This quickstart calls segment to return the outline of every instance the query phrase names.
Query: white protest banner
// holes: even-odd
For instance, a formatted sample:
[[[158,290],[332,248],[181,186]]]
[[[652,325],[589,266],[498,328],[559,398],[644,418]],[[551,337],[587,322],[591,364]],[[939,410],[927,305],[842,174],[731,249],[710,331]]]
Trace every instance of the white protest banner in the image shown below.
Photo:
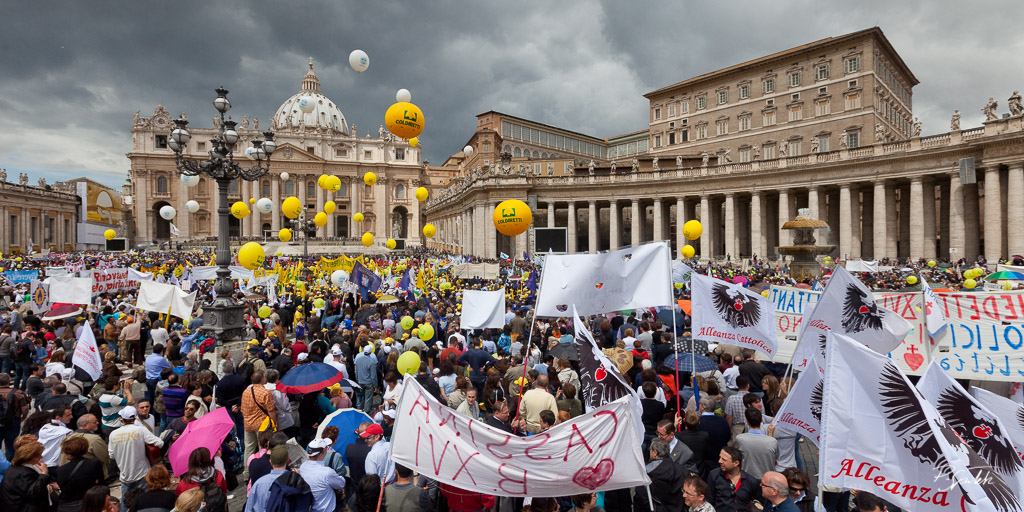
[[[819,458],[819,484],[871,492],[902,508],[919,512],[948,511],[1008,512],[1021,510],[1018,500],[1000,476],[950,429],[904,374],[886,356],[873,351],[858,341],[829,330],[824,377],[821,448]]]
[[[173,285],[160,283],[152,281],[144,281],[140,283],[136,307],[141,310],[172,314],[181,318],[189,318],[193,308],[196,292],[188,293]]]
[[[630,488],[649,484],[641,452],[640,433],[636,432],[632,409],[626,399],[617,400],[594,411],[557,425],[543,433],[527,437],[518,437],[456,412],[432,398],[415,379],[407,379],[399,400],[390,449],[392,460],[444,484],[490,495],[522,497],[557,497],[597,491]]]
[[[452,266],[452,271],[453,277],[457,279],[497,279],[500,272],[500,265],[489,263],[469,263]]]
[[[1000,418],[990,411],[972,396],[933,361],[917,384],[917,388],[925,398],[963,441],[982,457],[988,465],[997,471],[1018,496],[1024,495],[1024,463],[1014,448],[1014,444]]]
[[[851,272],[879,272],[879,266],[877,261],[849,260],[845,262],[845,269]]]
[[[566,316],[571,306],[575,305],[581,315],[585,316],[629,309],[674,305],[670,269],[670,250],[665,242],[657,242],[600,254],[547,255],[536,304],[536,315],[540,317],[555,317]]]
[[[81,332],[81,334],[74,348],[72,360],[72,366],[79,368],[86,372],[94,380],[98,378],[102,372],[102,360],[99,354],[97,344],[93,332],[92,327],[87,323]]]
[[[691,308],[693,336],[709,342],[730,344],[759,351],[772,358],[778,349],[778,343],[775,331],[772,302],[766,298],[737,284],[733,284],[700,274],[694,273],[691,278],[692,302]]]
[[[132,268],[128,268],[129,276],[129,280],[139,282],[144,281],[148,281],[153,279],[153,273],[145,273]]]
[[[65,266],[56,266],[52,267],[45,267],[45,274],[47,277],[62,276],[71,274],[70,273]]]
[[[504,324],[505,304],[505,289],[503,287],[495,291],[477,290],[464,290],[462,298],[461,327],[465,329],[503,328]]]
[[[800,373],[796,382],[783,404],[773,418],[773,422],[777,427],[784,428],[803,435],[815,444],[820,446],[821,430],[821,419],[823,384],[820,371],[813,359],[806,370]]]
[[[937,348],[930,355],[954,378],[963,379],[1019,382],[1024,379],[1024,291],[1016,291],[988,292],[936,293],[938,306],[946,318],[947,327],[934,341]]]
[[[81,277],[89,277],[93,279],[92,294],[94,296],[104,293],[112,293],[121,290],[127,290],[136,288],[139,282],[130,271],[130,268],[120,268],[97,269],[80,272]]]
[[[216,273],[218,266],[196,266],[191,268],[191,278],[194,280],[213,280],[217,278]],[[243,267],[239,266],[230,266],[231,276],[232,279],[252,279],[254,276],[254,272]]]
[[[60,276],[50,278],[50,300],[52,303],[81,304],[87,305],[91,303],[92,299],[92,295],[93,281],[92,277],[81,277]]]

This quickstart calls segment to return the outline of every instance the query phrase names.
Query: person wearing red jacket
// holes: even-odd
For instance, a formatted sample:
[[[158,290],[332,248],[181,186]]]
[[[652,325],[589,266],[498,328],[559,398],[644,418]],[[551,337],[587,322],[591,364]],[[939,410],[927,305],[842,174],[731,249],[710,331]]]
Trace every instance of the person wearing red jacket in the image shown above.
[[[440,490],[447,500],[449,508],[452,512],[473,512],[483,510],[492,511],[496,504],[494,496],[466,490],[442,483],[440,483]]]

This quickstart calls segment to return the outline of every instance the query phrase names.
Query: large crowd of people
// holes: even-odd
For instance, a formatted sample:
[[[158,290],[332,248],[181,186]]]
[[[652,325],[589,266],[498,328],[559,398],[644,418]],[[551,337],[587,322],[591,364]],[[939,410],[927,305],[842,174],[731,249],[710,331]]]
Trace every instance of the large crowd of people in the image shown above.
[[[802,452],[814,448],[793,432],[770,425],[794,381],[785,364],[763,362],[750,350],[722,344],[709,351],[718,368],[697,374],[679,373],[663,364],[688,333],[689,317],[680,311],[675,327],[654,311],[642,310],[583,319],[601,349],[625,351],[625,376],[641,396],[644,458],[651,486],[555,498],[514,499],[471,492],[429,478],[391,461],[389,451],[397,401],[406,379],[414,379],[444,405],[514,435],[531,436],[584,414],[578,363],[571,357],[554,357],[552,348],[573,343],[576,327],[570,318],[533,318],[526,276],[540,269],[532,260],[504,261],[498,280],[457,280],[446,271],[447,255],[423,251],[409,256],[380,258],[375,266],[431,267],[433,272],[421,290],[397,290],[397,302],[331,286],[327,275],[309,277],[314,294],[284,285],[273,301],[237,291],[246,304],[244,348],[234,352],[202,331],[203,304],[212,297],[209,283],[192,283],[199,296],[190,318],[166,317],[134,308],[135,289],[101,294],[79,314],[50,322],[30,311],[27,285],[6,283],[0,293],[0,504],[34,511],[238,511],[253,512],[371,510],[533,511],[638,510],[709,512],[745,511],[755,504],[770,511],[873,511],[897,509],[867,493],[839,489],[816,496]],[[211,253],[195,251],[180,253],[86,253],[41,259],[2,257],[0,266],[7,270],[45,269],[74,261],[93,266],[147,267],[209,264]],[[469,332],[460,328],[460,291],[501,286],[512,290],[503,328]],[[220,408],[226,409],[235,425],[215,449],[195,448],[176,472],[169,461],[169,448],[188,434],[188,425]],[[349,382],[302,394],[283,393],[277,386],[287,373],[312,362],[328,363]],[[722,278],[744,275],[751,285],[794,284],[786,268],[755,262],[694,267]],[[71,363],[85,329],[93,331],[103,363],[102,374],[94,379]],[[338,446],[339,428],[323,424],[334,411],[353,407],[371,418],[358,426],[354,443]],[[895,262],[894,270],[873,276],[866,284],[880,290],[906,288],[904,265],[916,272],[929,267],[923,262]],[[957,286],[967,262],[953,262],[930,273],[944,286]],[[422,362],[415,376],[398,372],[399,355],[414,350]],[[424,337],[400,321],[407,316],[433,330]]]

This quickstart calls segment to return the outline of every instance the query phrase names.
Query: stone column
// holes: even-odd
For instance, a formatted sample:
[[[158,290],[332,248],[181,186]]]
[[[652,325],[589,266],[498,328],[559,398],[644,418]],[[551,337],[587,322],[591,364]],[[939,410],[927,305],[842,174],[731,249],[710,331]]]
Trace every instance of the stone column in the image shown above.
[[[1024,254],[1024,162],[1014,162],[1009,165],[1007,185],[1007,217],[1006,221],[1008,234],[1008,256],[1015,254]]]
[[[575,204],[573,200],[568,202],[567,219],[567,253],[571,254],[575,254],[577,245],[577,228],[578,220],[576,214]]]
[[[909,210],[910,217],[909,222],[910,254],[911,259],[915,261],[923,257],[925,240],[923,211],[924,209],[924,204],[923,179],[919,176],[912,178],[910,187]]]
[[[631,204],[631,245],[635,247],[642,243],[641,233],[642,227],[642,222],[639,199],[632,199]]]
[[[337,237],[336,226],[336,219],[339,214],[337,208],[334,213],[328,216],[329,218],[327,228],[327,237]],[[328,191],[326,193],[326,197],[325,201],[335,201],[335,192]],[[417,232],[410,231],[408,238],[412,239]],[[410,230],[412,224],[410,221]]]
[[[588,241],[589,245],[588,249],[590,254],[596,254],[599,250],[599,231],[598,227],[599,223],[597,204],[596,200],[590,200],[588,206]]]
[[[676,200],[676,217],[675,215],[676,222],[675,231],[676,251],[678,252],[688,242],[683,234],[683,226],[687,220],[686,215],[685,201],[683,197],[678,197]]]
[[[174,205],[177,211],[176,221],[175,225],[180,230],[181,236],[177,239],[191,239],[193,236],[190,225],[190,217],[192,214],[185,209],[185,204],[190,198],[189,188],[178,178],[179,191],[177,204]]]
[[[251,220],[254,236],[258,236],[262,237],[263,233],[261,228],[262,222],[262,216],[255,208],[255,203],[250,205],[251,212]],[[261,196],[260,181],[256,180],[257,181],[250,182],[252,194],[250,197],[258,200]]]
[[[725,235],[725,249],[726,255],[738,259],[738,249],[736,241],[736,213],[735,194],[730,192],[725,195],[725,202],[724,206],[725,212]]]
[[[935,202],[935,182],[929,178],[924,180],[923,185],[923,222],[922,226],[924,242],[922,257],[930,259],[936,257],[937,238]]]
[[[485,234],[487,247],[483,253],[489,258],[498,258],[498,253],[496,243],[497,233],[496,229],[486,229],[488,219],[488,215],[495,210],[497,203],[495,202],[489,202],[486,206],[481,208],[480,217],[481,226],[485,228],[486,230]]]
[[[660,240],[664,240],[663,227],[664,222],[663,215],[664,213],[663,208],[663,204],[660,198],[654,198],[653,203],[653,229],[652,240],[656,241]]]
[[[148,182],[147,171],[141,170],[134,173],[134,182],[135,216],[136,230],[135,228],[136,245],[142,241],[148,244],[147,231],[147,222],[146,211],[148,208]],[[19,236],[18,245],[24,247],[25,243]],[[213,180],[207,180],[208,184]],[[213,234],[217,233],[214,229]],[[10,228],[15,230],[15,227]],[[212,209],[215,211],[216,207]]]
[[[704,232],[700,238],[699,256],[704,259],[709,260],[713,259],[711,252],[711,235],[710,231],[712,228],[711,224],[710,197],[707,194],[701,195],[700,210],[700,222],[702,223]]]
[[[621,244],[620,237],[621,232],[620,219],[621,212],[620,211],[616,200],[612,199],[610,202],[609,213],[609,238],[610,244],[609,249],[613,251],[619,249]]]
[[[896,189],[896,185],[885,188],[884,192],[885,196],[885,210],[880,218],[884,220],[886,227],[885,250],[884,255],[891,258],[898,258],[898,249],[897,240],[898,232],[896,199],[895,195]]]
[[[855,258],[859,258],[862,256],[861,247],[862,227],[861,216],[861,206],[862,202],[859,187],[854,186],[851,190],[851,238],[850,257]]]
[[[873,237],[872,252],[872,259],[879,260],[887,254],[887,225],[886,216],[887,212],[886,203],[888,198],[888,194],[886,190],[884,180],[879,180],[874,183],[872,225]]]
[[[547,227],[555,227],[555,211],[556,205],[554,201],[549,201],[547,204]]]
[[[791,245],[791,240],[790,235],[787,231],[782,229],[783,225],[790,220],[789,213],[789,195],[788,190],[783,189],[779,191],[778,210],[778,223],[777,225],[779,246],[786,246]]]
[[[275,235],[281,229],[280,196],[280,178],[276,175],[271,175],[271,200],[273,204],[273,208],[271,214],[271,228]]]
[[[751,253],[753,258],[754,254],[759,258],[767,258],[767,243],[764,230],[764,205],[762,201],[762,192],[756,191],[751,194],[750,213]]]
[[[818,189],[818,186],[810,186],[808,190],[808,207],[810,211],[811,218],[821,220],[822,218],[820,212]]]
[[[1002,241],[1003,207],[1001,203],[1000,174],[998,165],[993,165],[985,168],[984,181],[984,224],[983,228],[984,236],[985,257],[988,261],[993,263],[997,262],[1000,256],[1005,255],[1002,251]]]
[[[844,260],[848,258],[851,251],[852,243],[851,195],[850,184],[844,184],[840,187],[839,200],[839,257]]]
[[[315,192],[315,204],[314,215],[322,210],[323,205],[325,201],[324,196],[325,190],[316,185]],[[326,232],[326,226],[322,227],[318,227],[316,236],[321,237],[325,236]]]
[[[978,184],[961,184],[963,206],[964,242],[964,253],[960,256],[966,258],[970,262],[975,261],[980,253],[980,216],[979,205],[980,201]]]

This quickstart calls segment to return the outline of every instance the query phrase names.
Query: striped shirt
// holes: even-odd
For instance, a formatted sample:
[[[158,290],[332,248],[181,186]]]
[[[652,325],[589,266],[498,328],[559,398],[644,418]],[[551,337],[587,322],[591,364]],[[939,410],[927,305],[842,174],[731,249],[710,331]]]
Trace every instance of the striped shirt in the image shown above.
[[[120,428],[122,424],[119,414],[120,410],[124,408],[127,404],[127,399],[120,395],[110,394],[102,394],[97,402],[101,409],[102,415],[102,423],[104,427],[113,428]]]

